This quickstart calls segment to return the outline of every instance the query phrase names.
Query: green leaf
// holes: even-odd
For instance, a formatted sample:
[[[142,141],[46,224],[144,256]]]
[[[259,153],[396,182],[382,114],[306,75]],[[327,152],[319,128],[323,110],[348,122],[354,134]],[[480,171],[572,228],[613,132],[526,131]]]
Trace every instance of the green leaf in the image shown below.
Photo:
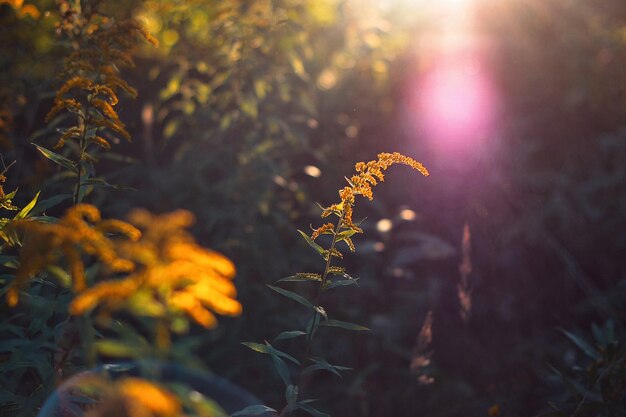
[[[282,332],[274,338],[274,341],[285,340],[295,338],[301,336],[306,335],[306,333],[302,331],[294,330],[296,331],[286,331]]]
[[[345,230],[339,233],[337,236],[338,241],[340,241],[346,238],[349,238],[353,236],[356,232],[356,230],[352,229],[347,229],[349,230]]]
[[[351,370],[352,368],[342,366],[332,365],[325,360],[321,358],[310,358],[315,363],[309,366],[302,370],[302,374],[304,374],[318,370],[325,370],[330,372],[340,377],[341,377],[340,371]]]
[[[223,417],[228,417],[228,413],[225,412],[222,407],[213,400],[199,392],[191,389],[186,383],[173,383],[168,381],[167,388],[178,397],[184,407],[193,411],[193,415],[200,416]],[[75,416],[84,416],[83,411]]]
[[[70,194],[59,194],[48,199],[39,201],[36,205],[31,212],[32,215],[38,215],[44,212],[50,208],[54,207],[66,200],[71,200],[73,196]]]
[[[80,183],[83,185],[91,185],[97,187],[114,189],[119,190],[126,190],[137,191],[137,189],[130,187],[121,185],[111,184],[107,182],[101,178],[90,178]]]
[[[17,261],[17,257],[12,255],[0,255],[0,265],[13,269],[16,269],[19,265]]]
[[[274,366],[278,374],[286,386],[290,386],[292,384],[291,375],[289,369],[287,365],[278,355],[273,354],[271,355]]]
[[[76,164],[72,161],[68,159],[61,155],[33,143],[33,144],[44,156],[52,161],[57,164],[73,172],[78,173],[78,168]]]
[[[306,327],[307,341],[311,341],[319,325],[321,318],[321,316],[316,310],[313,315],[309,321],[308,322]]]
[[[38,198],[40,194],[40,190],[33,199],[14,217],[14,220],[23,219],[28,215],[33,208],[37,202]]]
[[[593,359],[596,360],[600,358],[600,354],[590,345],[583,339],[564,329],[560,328],[559,331],[560,331],[577,346],[588,356]]]
[[[603,331],[602,330],[597,324],[593,323],[592,324],[592,332],[597,343],[601,345],[601,346],[605,346],[606,342]]]
[[[287,411],[291,411],[295,409],[296,403],[298,396],[299,391],[297,386],[292,385],[288,385],[286,389],[285,396],[287,403]]]
[[[323,289],[324,291],[332,289],[337,287],[354,285],[358,286],[358,278],[353,278],[346,274],[344,274],[344,279],[340,279],[328,280],[326,284]]]
[[[130,346],[125,343],[113,340],[103,340],[95,343],[95,346],[98,352],[104,355],[118,358],[120,357],[129,358],[141,357],[142,353],[137,350],[135,346]]]
[[[309,404],[302,401],[297,404],[297,408],[298,408],[302,410],[315,417],[330,417],[330,415],[322,412],[309,405]]]
[[[259,79],[258,79],[254,81],[254,88],[256,95],[259,99],[263,99],[266,95],[268,88],[268,84],[265,80]]]
[[[262,414],[268,412],[277,412],[276,410],[270,407],[263,405],[253,405],[245,408],[232,414],[231,413],[231,417],[247,416],[254,416]]]
[[[271,285],[267,285],[269,288],[299,303],[312,309],[314,308],[313,304],[312,304],[304,297],[294,292],[277,287]]]
[[[46,271],[59,282],[66,287],[71,287],[72,283],[71,275],[62,268],[57,265],[50,265],[46,267]]]
[[[248,347],[253,350],[261,353],[268,354],[272,355],[273,354],[289,360],[298,365],[300,365],[300,362],[292,356],[286,353],[276,349],[270,344],[266,342],[263,344],[251,342],[242,342],[242,344]]]
[[[249,96],[244,98],[240,101],[239,106],[240,110],[246,115],[252,118],[258,118],[258,103],[254,97]]]
[[[298,231],[308,244],[314,249],[322,256],[324,256],[326,251],[319,245],[311,239],[309,235],[298,229]]]
[[[294,71],[302,80],[307,81],[309,79],[308,75],[305,70],[304,65],[302,61],[299,57],[294,54],[290,55],[291,60],[291,64]]]
[[[329,319],[331,320],[326,320],[319,323],[320,326],[335,327],[356,331],[369,331],[370,329],[366,327],[359,325],[347,322],[337,320]]]

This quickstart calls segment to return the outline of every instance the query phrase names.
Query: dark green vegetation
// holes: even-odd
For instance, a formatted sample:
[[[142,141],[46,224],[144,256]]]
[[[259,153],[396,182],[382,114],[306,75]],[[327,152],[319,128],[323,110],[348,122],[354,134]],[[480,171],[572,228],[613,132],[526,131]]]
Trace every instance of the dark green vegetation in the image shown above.
[[[19,189],[10,203],[23,209],[41,191],[33,216],[60,217],[76,197],[76,177],[41,154],[33,143],[51,150],[61,137],[56,128],[85,127],[71,117],[46,123],[57,90],[67,78],[67,58],[86,40],[61,33],[57,26],[79,2],[85,11],[98,2],[104,15],[122,19],[135,16],[161,44],[157,49],[135,37],[129,50],[135,65],[119,66],[120,77],[139,92],[136,100],[121,92],[115,109],[133,141],[119,140],[110,128],[111,151],[95,149],[82,195],[108,218],[123,218],[135,206],[163,213],[184,207],[198,217],[192,231],[198,241],[227,255],[237,266],[238,299],[244,307],[241,317],[222,319],[215,331],[191,326],[192,337],[173,341],[174,359],[199,358],[195,363],[235,382],[278,410],[284,405],[285,389],[270,359],[253,353],[240,342],[268,340],[286,329],[305,329],[310,311],[268,289],[266,285],[300,271],[323,272],[318,259],[295,230],[319,224],[320,207],[338,201],[337,194],[357,161],[369,161],[382,151],[399,151],[422,162],[432,173],[426,180],[400,167],[392,169],[371,203],[361,202],[354,219],[366,233],[353,236],[357,252],[345,254],[344,265],[360,285],[330,291],[323,304],[335,319],[366,325],[372,331],[349,333],[330,327],[319,329],[311,351],[329,363],[353,368],[340,378],[324,371],[307,380],[307,397],[321,400],[314,406],[334,416],[527,416],[545,413],[567,416],[622,416],[626,402],[625,348],[626,239],[626,9],[620,0],[577,2],[562,0],[476,0],[472,34],[488,52],[478,64],[487,66],[498,100],[496,129],[480,144],[442,151],[436,141],[405,123],[416,78],[429,69],[448,12],[418,3],[359,1],[280,0],[266,1],[170,0],[112,1],[35,1],[36,13],[19,2],[0,2],[0,144],[6,171],[5,193]],[[33,283],[29,307],[0,305],[0,416],[31,415],[61,377],[54,369],[76,331],[56,327],[72,294],[42,282]],[[12,251],[3,247],[1,280],[3,301],[13,273]],[[458,272],[463,260],[462,235],[466,222],[471,233],[471,271]],[[83,149],[76,140],[55,151],[74,162]],[[276,342],[287,352],[303,352],[303,337]],[[84,366],[84,358],[63,357],[63,368],[70,373]],[[432,342],[420,332],[428,311],[433,311]],[[283,287],[314,298],[302,282]],[[381,232],[375,227],[380,219],[391,219],[393,228]],[[9,203],[4,199],[0,218],[14,218]],[[458,293],[471,293],[471,305],[460,306]]]

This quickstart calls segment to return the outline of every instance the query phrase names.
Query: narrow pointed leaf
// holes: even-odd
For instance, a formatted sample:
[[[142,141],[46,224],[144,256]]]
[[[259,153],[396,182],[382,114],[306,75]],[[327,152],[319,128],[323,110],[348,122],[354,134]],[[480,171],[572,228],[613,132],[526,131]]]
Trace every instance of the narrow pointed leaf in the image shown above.
[[[329,280],[324,287],[324,291],[339,287],[346,286],[354,285],[358,286],[358,282],[359,278],[353,278],[346,274],[344,274],[344,279],[337,279]]]
[[[369,331],[370,329],[366,327],[352,323],[337,320],[329,319],[331,320],[326,320],[319,323],[320,326],[334,327],[343,328],[348,330],[359,331]]]
[[[80,183],[83,185],[91,185],[96,187],[116,189],[117,190],[125,190],[138,191],[135,188],[121,185],[111,184],[103,179],[99,178],[90,178]]]
[[[253,405],[245,408],[232,414],[231,413],[231,417],[256,416],[268,412],[272,412],[276,413],[277,411],[270,407],[263,405]]]
[[[304,297],[294,292],[277,287],[271,285],[267,285],[269,288],[299,303],[312,309],[314,308],[313,304],[312,304]]]
[[[30,212],[33,208],[37,202],[40,192],[38,192],[34,198],[18,213],[16,215],[14,218],[16,220],[20,219],[24,219]]]
[[[325,370],[335,374],[340,377],[341,377],[340,371],[351,370],[352,368],[342,366],[334,365],[329,364],[326,360],[319,358],[310,358],[315,363],[305,368],[302,372],[304,374],[318,370]]]
[[[39,201],[36,205],[31,212],[32,215],[38,215],[42,213],[51,208],[56,206],[64,201],[69,200],[73,197],[71,194],[59,194],[48,199]]]
[[[296,331],[286,331],[282,332],[277,336],[275,337],[274,341],[285,340],[295,338],[301,336],[306,335],[306,333],[302,331],[294,330]]]
[[[271,355],[274,366],[278,374],[286,386],[290,386],[292,384],[291,375],[289,369],[287,365],[278,355],[273,354]]]
[[[311,239],[309,235],[300,230],[298,230],[298,231],[308,244],[314,249],[321,255],[324,256],[325,250],[318,244]]]
[[[36,144],[33,144],[44,156],[52,161],[57,164],[73,172],[78,173],[78,168],[74,162],[61,155],[40,146]]]
[[[318,275],[320,274],[315,274],[315,276],[311,275],[298,274],[291,276],[290,276],[283,278],[282,278],[275,282],[320,282],[322,277]]]
[[[263,344],[251,342],[242,342],[242,344],[248,347],[253,350],[261,353],[268,354],[272,355],[273,354],[289,360],[298,365],[300,365],[300,362],[292,356],[286,353],[276,349],[269,343]]]
[[[306,327],[307,341],[311,341],[319,325],[321,318],[320,314],[319,314],[316,310],[311,318],[308,322]]]
[[[590,345],[583,339],[564,329],[558,329],[577,346],[588,356],[593,359],[599,359],[600,357],[599,353]]]

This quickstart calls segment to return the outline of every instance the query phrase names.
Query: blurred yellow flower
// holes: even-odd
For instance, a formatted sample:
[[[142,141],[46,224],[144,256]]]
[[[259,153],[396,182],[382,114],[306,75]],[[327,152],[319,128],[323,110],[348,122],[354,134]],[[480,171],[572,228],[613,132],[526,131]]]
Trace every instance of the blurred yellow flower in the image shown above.
[[[140,315],[159,317],[186,315],[204,327],[213,328],[218,324],[214,313],[232,316],[240,315],[242,308],[241,304],[235,299],[237,292],[232,280],[235,275],[235,266],[229,259],[220,254],[197,245],[190,233],[185,230],[195,219],[191,213],[181,210],[159,216],[153,215],[145,210],[135,210],[129,217],[130,222],[142,229],[142,238],[136,241],[121,242],[117,248],[118,252],[134,264],[134,272],[121,279],[101,282],[79,294],[70,306],[70,314],[79,315],[99,306],[102,311],[109,312],[123,308],[128,309]]]
[[[114,272],[130,272],[134,266],[132,262],[117,253],[117,240],[113,240],[110,234],[121,235],[130,241],[139,239],[141,233],[138,229],[127,223],[117,220],[101,220],[100,213],[96,207],[86,204],[81,204],[69,209],[58,223],[44,223],[33,220],[19,220],[12,223],[12,227],[24,233],[24,242],[20,251],[19,264],[15,278],[7,293],[7,301],[10,306],[15,306],[19,300],[19,291],[28,280],[48,266],[58,264],[63,257],[66,261],[72,277],[73,287],[77,293],[86,288],[85,276],[84,255],[92,256],[99,260],[107,270]]]
[[[163,387],[145,379],[134,377],[126,377],[113,381],[103,377],[94,375],[88,375],[79,379],[80,385],[76,388],[84,394],[94,397],[97,401],[86,413],[84,417],[179,417],[184,416],[180,401],[175,395]]]

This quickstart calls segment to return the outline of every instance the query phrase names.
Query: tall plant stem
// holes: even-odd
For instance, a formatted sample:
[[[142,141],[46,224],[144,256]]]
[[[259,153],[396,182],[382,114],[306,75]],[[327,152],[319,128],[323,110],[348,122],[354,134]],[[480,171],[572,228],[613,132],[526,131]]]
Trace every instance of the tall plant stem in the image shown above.
[[[324,287],[327,281],[332,259],[332,254],[335,248],[337,241],[337,237],[343,224],[343,219],[346,211],[344,210],[338,220],[333,231],[333,237],[329,248],[324,271],[322,275],[321,281],[316,293],[314,306],[317,308],[319,304]],[[310,338],[308,335],[304,357],[308,357],[311,349],[314,331],[315,331],[315,325],[311,329]],[[278,414],[278,417],[283,417],[290,414],[289,405],[285,405]],[[317,321],[318,316],[320,312],[314,308],[312,320],[313,324]],[[294,386],[299,386],[302,378],[301,372],[297,377],[297,380]]]
[[[342,226],[345,213],[343,210],[333,231],[333,237],[329,249],[325,267],[320,284],[317,289],[314,306],[317,308],[320,302],[321,296],[322,293],[327,281],[332,259],[332,254],[335,248],[337,241],[337,237]],[[312,326],[310,337],[307,338],[307,343],[305,357],[309,354],[315,328]],[[313,323],[315,323],[320,313],[316,308],[313,313]]]
[[[84,124],[83,131],[80,140],[80,153],[78,161],[77,183],[76,183],[73,201],[75,206],[79,203],[80,197],[82,178],[83,162],[85,151],[85,141],[87,126],[85,121]]]

